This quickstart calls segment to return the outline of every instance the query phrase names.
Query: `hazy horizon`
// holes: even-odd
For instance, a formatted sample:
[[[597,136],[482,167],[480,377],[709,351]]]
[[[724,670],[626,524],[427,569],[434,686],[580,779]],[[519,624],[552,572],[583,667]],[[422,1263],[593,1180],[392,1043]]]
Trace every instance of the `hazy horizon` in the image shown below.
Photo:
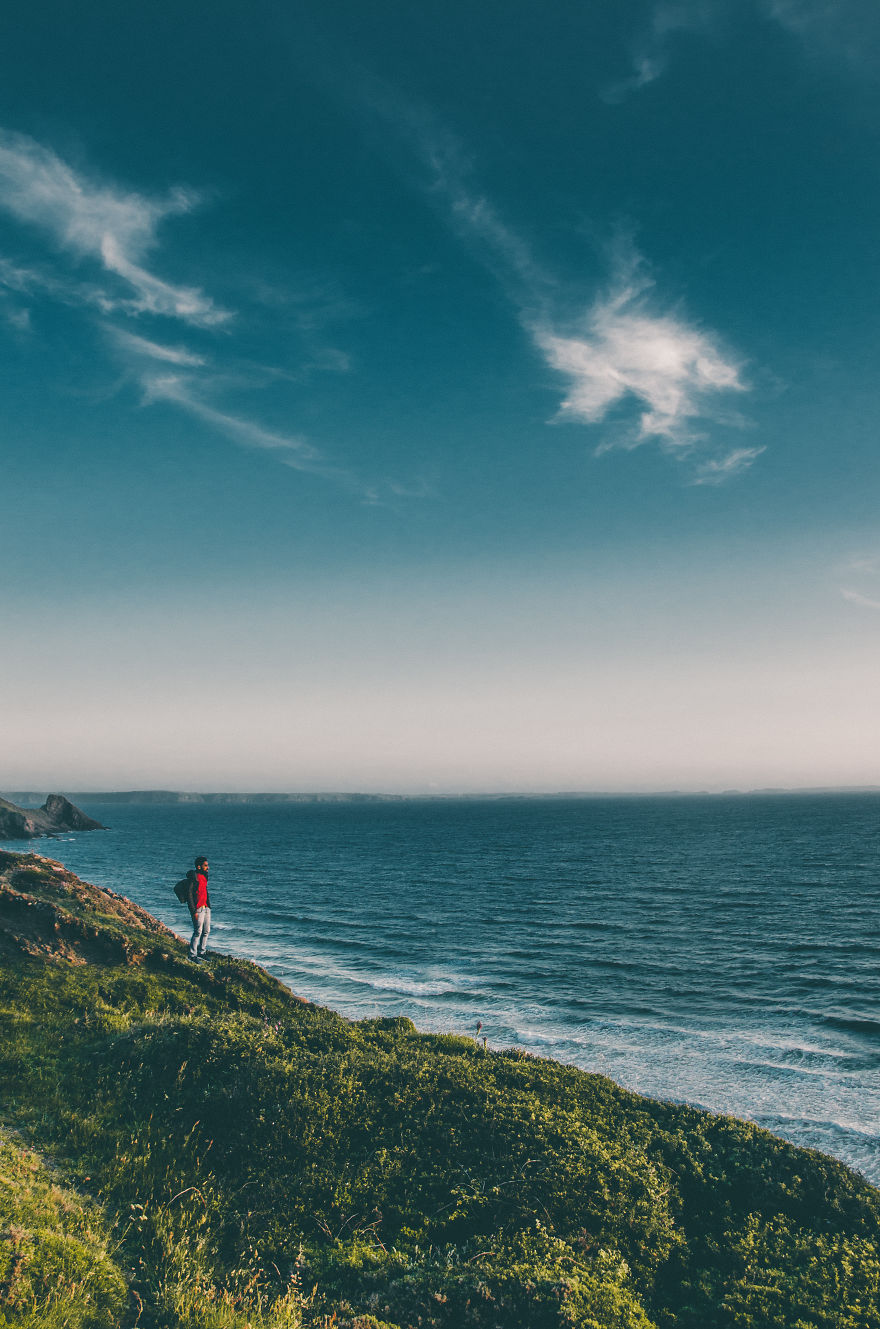
[[[221,802],[225,799],[262,799],[283,801],[336,800],[416,801],[428,799],[461,800],[550,799],[705,798],[818,795],[880,794],[880,785],[840,786],[811,786],[708,789],[550,789],[541,791],[532,789],[485,789],[444,791],[329,789],[276,790],[262,789],[173,789],[155,788],[131,789],[61,789],[57,787],[0,792],[0,798],[13,802],[43,800],[51,794],[60,794],[71,799],[109,799],[117,801],[145,799],[159,803],[165,798],[196,801],[206,799]]]

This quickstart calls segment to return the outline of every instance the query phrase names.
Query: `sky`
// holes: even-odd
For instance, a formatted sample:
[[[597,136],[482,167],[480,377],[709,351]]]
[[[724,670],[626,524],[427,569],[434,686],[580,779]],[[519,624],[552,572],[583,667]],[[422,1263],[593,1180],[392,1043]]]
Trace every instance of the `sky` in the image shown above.
[[[880,784],[880,378],[879,374],[880,8],[871,0],[610,0],[285,3],[13,3],[0,12],[0,789],[347,790],[424,793],[707,790]]]

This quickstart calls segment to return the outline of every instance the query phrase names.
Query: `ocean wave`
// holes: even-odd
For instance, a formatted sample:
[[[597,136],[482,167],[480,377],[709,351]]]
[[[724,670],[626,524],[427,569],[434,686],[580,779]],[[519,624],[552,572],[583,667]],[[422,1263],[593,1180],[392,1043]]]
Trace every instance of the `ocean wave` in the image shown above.
[[[825,1084],[832,1083],[845,1083],[854,1081],[852,1073],[830,1065],[812,1065],[807,1061],[799,1062],[784,1062],[771,1058],[755,1058],[730,1056],[729,1065],[738,1071],[761,1074],[770,1073],[771,1078],[780,1081],[785,1079],[796,1081],[806,1077],[810,1077]]]
[[[780,1134],[830,1151],[866,1172],[879,1166],[880,1146],[869,1131],[856,1140],[844,1124],[879,1120],[880,998],[872,909],[876,893],[861,802],[817,800],[652,800],[380,805],[370,809],[115,806],[106,810],[114,832],[20,847],[47,853],[96,884],[124,890],[187,937],[189,920],[170,895],[183,861],[204,848],[213,861],[214,924],[221,949],[257,960],[303,995],[354,1016],[410,1014],[420,1027],[473,1032],[479,1018],[492,1046],[516,1044],[603,1073],[640,1092],[779,1122]],[[824,1113],[836,1126],[816,1124]]]
[[[866,1017],[848,1016],[840,1016],[832,1014],[827,1014],[822,1017],[824,1023],[830,1027],[844,1031],[874,1036],[880,1035],[880,1021]]]
[[[791,1117],[781,1114],[760,1114],[753,1118],[757,1124],[798,1146],[815,1149],[839,1159],[875,1186],[880,1185],[880,1135],[844,1120]]]
[[[305,952],[290,948],[272,952],[267,947],[261,950],[262,962],[280,964],[288,974],[306,974],[324,989],[336,989],[340,986],[366,989],[381,994],[423,998],[453,995],[468,998],[480,980],[452,974],[423,978],[391,971],[356,969],[340,964],[323,952]]]

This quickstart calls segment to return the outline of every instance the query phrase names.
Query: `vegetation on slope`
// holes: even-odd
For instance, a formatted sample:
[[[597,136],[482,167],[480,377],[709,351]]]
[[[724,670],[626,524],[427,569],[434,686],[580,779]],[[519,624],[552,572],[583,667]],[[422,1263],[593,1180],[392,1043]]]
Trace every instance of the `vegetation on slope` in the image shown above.
[[[32,1326],[36,1329],[100,1329],[104,1326],[121,1323],[129,1297],[127,1280],[112,1255],[108,1228],[96,1206],[60,1184],[51,1169],[7,1133],[0,1133],[0,1287],[2,1291],[0,1325]]]
[[[300,1001],[263,971],[246,962],[217,957],[204,967],[189,966],[175,937],[131,903],[86,885],[46,859],[0,856],[0,939],[7,956],[0,983],[0,1064],[5,1122],[55,1163],[83,1199],[44,1206],[42,1228],[76,1240],[77,1205],[96,1227],[94,1288],[84,1265],[80,1280],[92,1319],[70,1317],[70,1326],[208,1329],[292,1327],[494,1329],[873,1329],[880,1323],[880,1194],[832,1159],[790,1146],[749,1124],[641,1098],[598,1076],[520,1054],[487,1051],[468,1038],[418,1034],[408,1020],[352,1022]],[[32,1264],[30,1304],[11,1298],[9,1280],[0,1283],[0,1306],[13,1326],[51,1304],[51,1278]],[[108,1300],[124,1274],[125,1314]],[[22,1224],[6,1208],[3,1239]]]

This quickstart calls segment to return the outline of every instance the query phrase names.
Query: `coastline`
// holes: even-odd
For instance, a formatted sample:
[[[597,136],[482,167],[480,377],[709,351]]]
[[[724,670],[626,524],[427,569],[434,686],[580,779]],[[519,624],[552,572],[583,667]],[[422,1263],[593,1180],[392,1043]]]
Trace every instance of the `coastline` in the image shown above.
[[[737,1307],[738,1323],[765,1329],[770,1285],[778,1324],[832,1305],[866,1327],[880,1310],[880,1265],[866,1259],[880,1250],[880,1193],[830,1158],[794,1147],[747,1123],[640,1097],[601,1077],[521,1053],[486,1050],[472,1039],[419,1033],[408,1019],[349,1022],[325,1008],[304,1004],[257,965],[226,957],[192,967],[170,930],[125,897],[87,885],[50,858],[0,853],[4,1004],[3,1075],[14,1088],[3,1126],[18,1129],[80,1189],[98,1188],[105,1214],[135,1213],[122,1243],[134,1272],[127,1281],[158,1325],[209,1324],[190,1300],[183,1320],[178,1249],[191,1249],[197,1231],[227,1232],[201,1273],[215,1310],[225,1297],[231,1324],[315,1324],[332,1312],[341,1326],[475,1325],[562,1325],[653,1326],[706,1326],[722,1305]],[[301,1293],[305,1273],[319,1288],[311,1303]],[[236,1273],[247,1250],[250,1293]],[[260,1285],[263,1311],[252,1300]]]
[[[67,791],[70,801],[108,805],[204,805],[208,806],[350,804],[554,801],[651,800],[790,798],[825,796],[880,795],[880,785],[856,786],[815,786],[706,789],[582,790],[527,791],[413,792],[317,791],[310,792],[270,791],[223,791],[213,792],[177,790]],[[47,798],[47,792],[26,791],[0,792],[0,797],[29,808],[37,806]]]
[[[199,848],[212,855],[216,945],[261,963],[290,986],[352,1019],[408,1016],[419,1028],[473,1035],[479,1019],[492,1047],[513,1046],[605,1075],[636,1092],[750,1119],[791,1141],[836,1156],[877,1184],[880,1176],[877,943],[863,925],[877,904],[872,858],[861,851],[875,837],[875,796],[807,799],[446,802],[323,806],[85,806],[111,830],[34,845],[97,884],[125,891],[167,923],[185,932],[189,917],[170,891]]]

